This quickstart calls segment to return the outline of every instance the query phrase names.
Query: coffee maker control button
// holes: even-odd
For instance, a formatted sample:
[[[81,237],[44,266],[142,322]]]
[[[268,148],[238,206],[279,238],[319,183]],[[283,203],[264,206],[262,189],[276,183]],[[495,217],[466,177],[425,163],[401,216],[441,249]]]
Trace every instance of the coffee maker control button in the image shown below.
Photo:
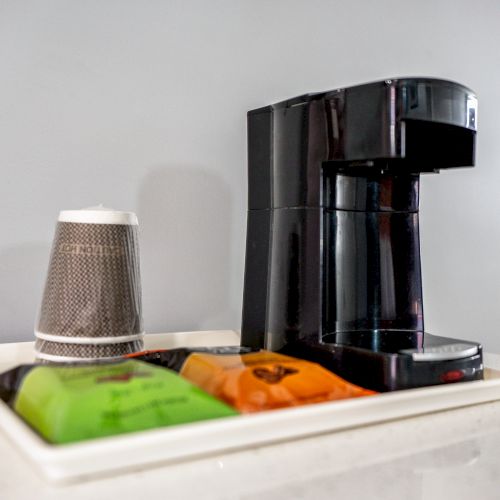
[[[446,344],[439,346],[433,346],[425,347],[420,351],[409,349],[399,351],[403,354],[411,355],[414,361],[438,361],[458,359],[469,357],[478,354],[478,348],[476,345],[463,343],[455,343],[451,344]]]

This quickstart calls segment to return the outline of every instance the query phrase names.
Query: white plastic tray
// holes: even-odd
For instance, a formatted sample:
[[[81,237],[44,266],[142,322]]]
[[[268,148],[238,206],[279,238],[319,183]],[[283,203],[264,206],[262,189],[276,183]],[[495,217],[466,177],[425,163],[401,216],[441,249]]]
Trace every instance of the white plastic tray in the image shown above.
[[[500,355],[486,355],[486,380],[409,390],[368,397],[273,411],[158,429],[93,440],[83,443],[58,446],[47,444],[15,415],[4,403],[0,401],[0,429],[43,474],[48,479],[53,482],[69,481],[138,468],[148,464],[184,460],[231,450],[254,447],[279,441],[292,440],[321,433],[329,432],[442,410],[466,406],[500,399],[500,363]],[[236,345],[240,342],[238,333],[231,331],[210,331],[146,335],[146,345],[148,349],[193,346]],[[33,342],[0,345],[0,372],[22,363],[33,362]]]

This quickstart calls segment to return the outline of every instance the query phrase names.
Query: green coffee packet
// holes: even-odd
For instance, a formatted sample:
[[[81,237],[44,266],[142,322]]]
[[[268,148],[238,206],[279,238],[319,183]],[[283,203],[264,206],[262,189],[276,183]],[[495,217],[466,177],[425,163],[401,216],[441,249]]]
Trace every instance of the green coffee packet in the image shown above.
[[[38,366],[31,369],[23,379],[13,403],[14,410],[49,442],[60,444],[154,428],[235,415],[237,412],[169,370],[135,360],[129,360],[115,364],[76,366]]]

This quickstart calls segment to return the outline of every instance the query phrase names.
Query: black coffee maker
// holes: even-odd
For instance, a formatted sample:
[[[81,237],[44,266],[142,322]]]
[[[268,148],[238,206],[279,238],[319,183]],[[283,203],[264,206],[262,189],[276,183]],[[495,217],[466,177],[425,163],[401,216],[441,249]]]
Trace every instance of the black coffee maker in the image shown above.
[[[472,91],[457,83],[431,78],[405,78],[377,82],[298,97],[248,112],[248,153],[249,197],[242,333],[242,345],[277,351],[318,362],[348,380],[373,390],[384,391],[483,378],[482,349],[478,343],[435,336],[424,332],[419,236],[419,174],[438,172],[442,169],[474,166],[477,100]]]

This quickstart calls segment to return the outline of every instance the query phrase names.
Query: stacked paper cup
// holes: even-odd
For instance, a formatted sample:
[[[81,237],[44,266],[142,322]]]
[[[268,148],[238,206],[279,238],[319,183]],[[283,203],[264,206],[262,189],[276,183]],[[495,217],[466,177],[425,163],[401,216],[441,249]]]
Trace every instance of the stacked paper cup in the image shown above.
[[[59,215],[40,312],[35,330],[37,359],[48,362],[90,362],[98,360],[119,358],[125,354],[143,350],[143,336],[137,217],[134,213],[113,210],[100,207],[94,207],[89,209],[62,211]]]

